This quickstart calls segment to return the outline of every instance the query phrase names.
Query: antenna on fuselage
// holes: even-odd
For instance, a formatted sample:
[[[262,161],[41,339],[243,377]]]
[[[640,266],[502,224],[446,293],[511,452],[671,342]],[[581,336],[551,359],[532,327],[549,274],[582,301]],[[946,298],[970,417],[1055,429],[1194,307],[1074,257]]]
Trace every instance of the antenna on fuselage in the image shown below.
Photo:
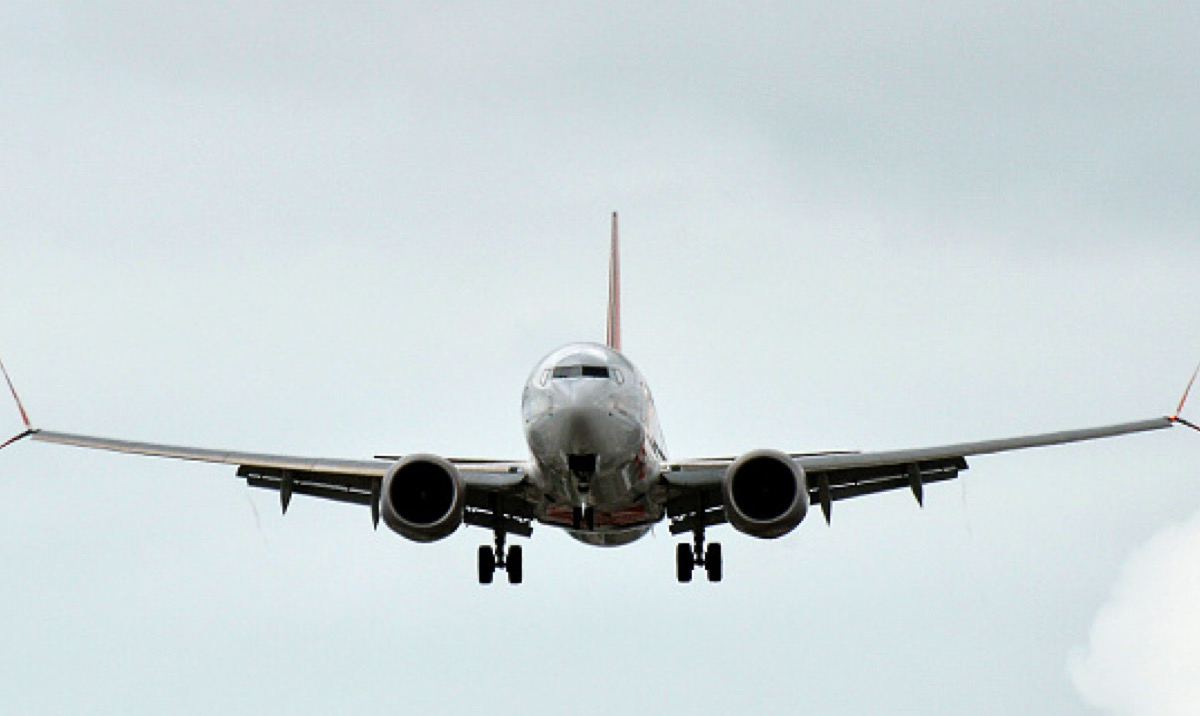
[[[619,351],[621,347],[620,330],[620,279],[619,256],[618,221],[618,214],[614,211],[612,215],[608,306],[606,343],[608,347]]]

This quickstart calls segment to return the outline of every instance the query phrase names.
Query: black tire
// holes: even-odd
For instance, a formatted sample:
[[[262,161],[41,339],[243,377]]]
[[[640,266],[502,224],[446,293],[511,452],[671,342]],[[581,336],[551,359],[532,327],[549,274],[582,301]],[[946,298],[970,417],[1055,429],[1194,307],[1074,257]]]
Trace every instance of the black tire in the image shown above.
[[[509,582],[514,585],[523,583],[523,558],[522,547],[519,545],[513,545],[508,550],[506,562],[506,569]]]
[[[709,582],[720,582],[723,576],[722,553],[721,545],[718,543],[711,543],[707,548],[705,560],[705,568]]]
[[[492,548],[486,545],[479,547],[478,554],[478,576],[480,584],[492,584],[496,565],[495,555]]]
[[[694,568],[694,557],[691,546],[685,543],[681,543],[677,545],[676,555],[677,569],[677,580],[681,583],[687,583],[691,581]]]

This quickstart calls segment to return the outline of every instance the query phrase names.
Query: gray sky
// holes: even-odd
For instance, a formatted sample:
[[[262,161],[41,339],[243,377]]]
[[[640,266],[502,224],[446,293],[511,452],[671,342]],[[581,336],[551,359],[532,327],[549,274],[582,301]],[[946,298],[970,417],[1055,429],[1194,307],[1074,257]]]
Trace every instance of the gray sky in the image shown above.
[[[1145,418],[1170,412],[1200,354],[1200,314],[1194,309],[1200,230],[1200,9],[1193,3],[596,3],[442,3],[55,3],[14,1],[0,7],[0,350],[36,422],[50,428],[145,440],[344,457],[423,450],[453,456],[524,457],[518,393],[535,360],[563,342],[603,338],[608,212],[623,215],[626,352],[650,378],[675,458],[753,450],[907,447]],[[1179,431],[974,460],[964,480],[930,489],[922,511],[903,493],[836,505],[832,530],[814,518],[783,540],[762,542],[721,527],[727,583],[676,586],[667,530],[621,550],[588,549],[545,527],[526,546],[527,585],[477,587],[473,552],[490,537],[472,529],[430,546],[371,530],[367,510],[297,499],[284,520],[273,494],[253,493],[225,469],[24,443],[0,453],[0,703],[21,713],[502,712],[757,712],[979,714],[1194,713],[1199,696],[1200,435]]]

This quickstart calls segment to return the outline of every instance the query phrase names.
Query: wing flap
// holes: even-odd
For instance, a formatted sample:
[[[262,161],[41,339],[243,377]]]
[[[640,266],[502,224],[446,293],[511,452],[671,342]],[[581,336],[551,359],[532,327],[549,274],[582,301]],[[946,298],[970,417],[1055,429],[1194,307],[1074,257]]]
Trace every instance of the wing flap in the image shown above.
[[[373,503],[374,485],[380,478],[367,476],[317,472],[295,472],[274,468],[251,465],[242,465],[237,472],[237,476],[244,478],[249,486],[278,491],[283,491],[285,480],[291,480],[290,493],[354,504],[369,505]]]
[[[809,489],[812,504],[819,504],[820,499],[818,483],[822,474],[828,480],[831,502],[892,490],[912,487],[912,465],[891,465],[886,466],[842,470],[812,474],[816,479],[810,480]],[[927,484],[954,479],[960,471],[968,468],[965,458],[952,459],[915,465],[921,484]]]

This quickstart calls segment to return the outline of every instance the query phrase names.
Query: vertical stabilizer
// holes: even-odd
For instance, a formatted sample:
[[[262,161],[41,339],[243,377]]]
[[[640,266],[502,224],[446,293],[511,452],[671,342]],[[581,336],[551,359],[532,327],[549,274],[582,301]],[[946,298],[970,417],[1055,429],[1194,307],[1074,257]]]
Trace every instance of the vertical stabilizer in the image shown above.
[[[617,212],[612,212],[611,247],[609,273],[609,288],[606,343],[609,347],[619,351],[621,347],[620,330],[620,280],[619,253],[618,224]]]

